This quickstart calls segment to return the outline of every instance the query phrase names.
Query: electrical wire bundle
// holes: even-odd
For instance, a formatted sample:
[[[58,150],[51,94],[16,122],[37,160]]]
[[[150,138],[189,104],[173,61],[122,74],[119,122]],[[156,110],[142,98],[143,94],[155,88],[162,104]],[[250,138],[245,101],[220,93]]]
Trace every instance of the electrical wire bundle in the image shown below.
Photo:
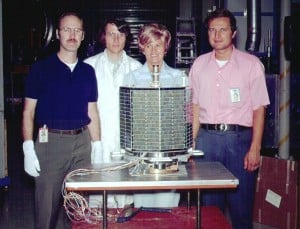
[[[64,201],[64,207],[67,215],[69,219],[73,222],[86,222],[92,224],[96,224],[103,220],[102,208],[93,208],[89,207],[88,198],[88,194],[85,195],[83,192],[76,192],[68,191],[65,185],[68,180],[75,176],[83,176],[105,172],[110,171],[114,171],[132,167],[138,164],[140,160],[139,159],[126,163],[119,164],[106,167],[98,169],[77,169],[68,173],[64,179],[62,187],[62,194]],[[107,213],[107,220],[110,222],[116,222],[117,217],[120,213],[119,209],[110,209]]]

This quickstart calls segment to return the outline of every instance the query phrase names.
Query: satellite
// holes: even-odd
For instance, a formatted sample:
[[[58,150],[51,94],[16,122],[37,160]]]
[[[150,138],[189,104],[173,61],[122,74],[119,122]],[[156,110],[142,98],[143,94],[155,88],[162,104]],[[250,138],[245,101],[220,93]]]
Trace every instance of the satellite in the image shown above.
[[[187,162],[189,157],[194,153],[192,147],[193,143],[192,132],[192,95],[191,90],[187,85],[185,80],[183,80],[182,86],[174,87],[161,87],[159,80],[158,66],[153,66],[152,81],[148,87],[124,86],[120,87],[120,139],[121,153],[123,153],[125,161],[132,161],[138,159],[140,161],[134,170],[136,174],[143,174],[172,173],[177,172],[179,162]]]

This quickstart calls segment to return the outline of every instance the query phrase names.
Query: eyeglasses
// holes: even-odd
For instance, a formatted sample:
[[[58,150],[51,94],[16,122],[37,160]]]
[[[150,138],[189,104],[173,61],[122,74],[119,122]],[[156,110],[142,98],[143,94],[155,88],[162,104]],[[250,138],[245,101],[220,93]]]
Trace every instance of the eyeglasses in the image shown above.
[[[64,28],[60,28],[60,32],[61,31],[65,33],[69,33],[69,34],[73,32],[78,35],[82,34],[83,33],[83,29],[79,28],[74,28],[66,27],[62,27]]]
[[[108,37],[113,39],[120,38],[124,39],[126,36],[126,34],[125,33],[115,32],[106,32],[106,34]]]

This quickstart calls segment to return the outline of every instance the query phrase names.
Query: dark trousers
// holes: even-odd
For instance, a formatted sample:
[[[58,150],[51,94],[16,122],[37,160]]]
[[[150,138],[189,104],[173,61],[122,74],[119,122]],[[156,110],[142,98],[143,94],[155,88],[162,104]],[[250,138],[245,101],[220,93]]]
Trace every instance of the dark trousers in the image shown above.
[[[208,130],[200,129],[196,142],[196,149],[201,149],[204,153],[203,158],[197,159],[197,162],[201,163],[201,161],[218,161],[220,162],[239,179],[239,184],[237,188],[232,190],[210,191],[202,192],[203,205],[214,205],[220,207],[221,210],[228,208],[231,218],[232,224],[234,229],[248,229],[252,228],[252,215],[255,191],[256,176],[258,172],[247,172],[244,168],[244,158],[250,147],[252,136],[252,130],[231,131],[221,132],[223,131]]]
[[[86,130],[77,135],[66,135],[51,133],[49,135],[48,143],[39,143],[37,139],[35,144],[35,148],[40,165],[41,171],[39,176],[35,178],[35,221],[36,229],[52,229],[57,228],[57,220],[59,212],[62,207],[62,194],[61,190],[64,178],[72,170],[89,165],[91,160],[91,142],[88,130]]]

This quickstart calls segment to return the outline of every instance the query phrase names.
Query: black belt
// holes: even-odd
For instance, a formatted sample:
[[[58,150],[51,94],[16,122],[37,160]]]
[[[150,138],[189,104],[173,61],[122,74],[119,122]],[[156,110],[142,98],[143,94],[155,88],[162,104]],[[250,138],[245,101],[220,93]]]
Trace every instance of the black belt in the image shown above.
[[[251,129],[251,127],[241,126],[242,125],[228,124],[201,124],[201,128],[208,130],[226,131],[238,131],[247,130]]]
[[[83,127],[78,129],[68,130],[51,129],[48,129],[48,132],[53,133],[65,135],[77,135],[81,133],[87,129],[87,126],[85,126]]]

